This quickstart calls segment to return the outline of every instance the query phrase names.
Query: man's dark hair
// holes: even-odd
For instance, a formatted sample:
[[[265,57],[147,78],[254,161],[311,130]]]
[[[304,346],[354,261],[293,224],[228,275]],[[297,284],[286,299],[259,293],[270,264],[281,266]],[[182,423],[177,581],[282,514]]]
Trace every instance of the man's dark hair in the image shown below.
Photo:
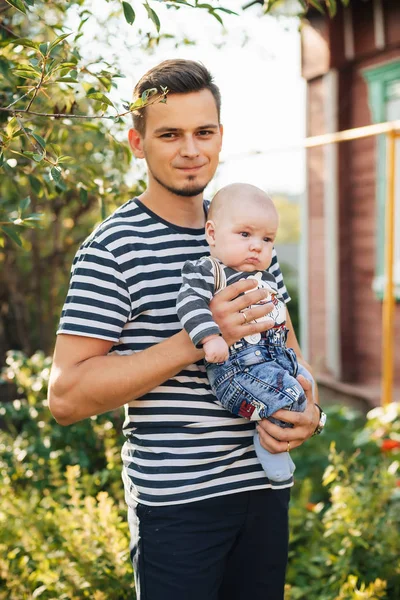
[[[164,61],[147,72],[139,81],[136,85],[134,91],[134,99],[141,98],[144,91],[156,88],[162,95],[163,89],[168,88],[168,94],[185,94],[202,90],[207,89],[211,92],[215,100],[218,113],[218,120],[220,120],[221,97],[219,89],[213,81],[213,77],[207,69],[201,63],[189,60],[179,59],[173,59]],[[132,113],[134,128],[143,135],[145,131],[146,107]]]

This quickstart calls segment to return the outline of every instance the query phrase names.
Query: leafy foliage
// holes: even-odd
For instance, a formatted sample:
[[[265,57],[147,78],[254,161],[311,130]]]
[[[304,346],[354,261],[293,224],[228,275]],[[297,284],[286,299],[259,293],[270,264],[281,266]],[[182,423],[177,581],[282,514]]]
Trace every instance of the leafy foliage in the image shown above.
[[[2,481],[0,488],[0,600],[18,600],[22,598],[119,600],[133,598],[133,579],[128,554],[128,538],[122,484],[120,479],[121,415],[113,414],[86,420],[77,427],[60,428],[51,418],[45,399],[50,361],[40,352],[29,358],[19,353],[11,352],[2,378],[14,381],[19,398],[12,403],[0,405],[0,470]],[[396,600],[400,595],[399,535],[400,517],[399,459],[400,405],[395,404],[369,412],[366,420],[359,414],[345,407],[328,407],[328,428],[292,453],[297,467],[291,510],[290,556],[287,577],[287,600],[362,600],[371,599]]]
[[[302,446],[294,456],[299,471],[303,473],[301,486],[295,486],[295,497],[291,512],[291,541],[288,574],[288,600],[315,598],[322,600],[345,600],[375,598],[395,600],[400,595],[400,566],[397,559],[400,552],[400,540],[398,534],[400,523],[399,463],[400,453],[399,446],[385,450],[385,440],[396,438],[400,425],[400,405],[393,404],[384,409],[376,409],[368,414],[366,426],[360,428],[360,417],[351,411],[336,408],[330,411],[327,431]],[[321,444],[327,433],[338,441],[332,443],[322,480],[323,489],[320,484],[320,476],[325,460],[320,457],[319,462],[313,460],[312,445],[317,443],[321,454]],[[336,421],[334,432],[330,431],[333,417]],[[314,446],[314,457],[319,450]],[[343,449],[339,452],[336,448],[336,444]]]
[[[86,494],[92,494],[105,489],[118,495],[120,488],[120,451],[124,439],[121,433],[123,418],[122,410],[84,420],[65,429],[54,421],[48,408],[47,395],[48,378],[50,373],[51,359],[39,351],[29,358],[22,353],[16,351],[8,353],[6,361],[7,365],[3,372],[3,381],[13,382],[17,388],[18,399],[0,406],[0,418],[2,423],[0,465],[0,471],[3,481],[23,490],[33,487],[42,493],[54,493],[55,489],[59,494],[65,491],[65,484],[63,474],[68,466],[79,466],[81,473],[80,483]]]
[[[9,483],[2,484],[0,490],[0,600],[20,600],[24,598],[40,598],[44,600],[75,600],[89,598],[96,600],[129,600],[133,598],[133,574],[129,559],[128,528],[123,514],[114,500],[105,492],[100,492],[94,497],[84,495],[79,482],[79,465],[67,467],[64,481],[67,491],[62,500],[58,494],[47,489],[41,494],[36,488],[23,491]]]
[[[54,342],[54,331],[66,293],[70,265],[77,247],[94,227],[118,206],[143,191],[145,183],[139,179],[133,185],[126,182],[131,156],[127,144],[119,141],[126,136],[124,117],[150,103],[165,99],[166,89],[159,96],[151,89],[134,102],[116,99],[118,81],[124,75],[101,56],[88,56],[82,49],[90,45],[90,22],[97,18],[92,4],[87,0],[60,1],[22,0],[11,2],[0,0],[0,317],[0,362],[7,348],[18,348],[31,356],[38,347],[49,353]],[[149,16],[149,32],[138,36],[143,52],[162,39],[156,0],[143,0],[137,3],[109,0],[111,17],[101,30],[105,40],[113,20],[123,18],[135,27],[135,13],[141,11]],[[231,12],[215,3],[187,2],[183,0],[172,0],[165,4],[174,11],[184,8],[206,11],[219,20],[222,13]],[[74,32],[69,28],[74,14]]]

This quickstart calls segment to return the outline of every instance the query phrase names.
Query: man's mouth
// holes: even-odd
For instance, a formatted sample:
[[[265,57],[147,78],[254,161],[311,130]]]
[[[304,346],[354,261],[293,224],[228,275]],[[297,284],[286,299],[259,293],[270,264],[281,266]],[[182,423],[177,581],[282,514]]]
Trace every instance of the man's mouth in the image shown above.
[[[199,165],[195,165],[187,166],[175,167],[179,170],[184,171],[182,172],[193,173],[198,171],[204,166],[206,166],[203,164]]]

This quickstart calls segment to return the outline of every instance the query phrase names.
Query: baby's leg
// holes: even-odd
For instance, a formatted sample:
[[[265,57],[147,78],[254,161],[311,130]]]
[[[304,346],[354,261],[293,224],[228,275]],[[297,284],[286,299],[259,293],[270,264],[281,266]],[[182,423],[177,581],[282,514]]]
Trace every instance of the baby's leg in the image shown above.
[[[257,430],[254,435],[254,444],[256,454],[271,484],[272,489],[278,489],[286,486],[291,483],[293,475],[295,469],[295,465],[288,452],[284,452],[276,454],[272,454],[261,445]]]

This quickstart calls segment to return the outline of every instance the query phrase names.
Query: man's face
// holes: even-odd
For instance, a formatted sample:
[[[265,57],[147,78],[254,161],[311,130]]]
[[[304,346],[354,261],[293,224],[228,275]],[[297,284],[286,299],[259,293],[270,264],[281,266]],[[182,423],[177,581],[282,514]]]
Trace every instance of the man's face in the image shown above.
[[[132,141],[132,135],[130,139],[132,148],[136,157],[146,159],[149,173],[149,185],[153,186],[157,184],[179,196],[193,197],[201,194],[214,175],[218,164],[222,140],[222,128],[219,124],[215,99],[209,90],[184,94],[168,94],[166,104],[157,102],[146,108],[146,125],[144,135],[139,137],[135,145]]]

